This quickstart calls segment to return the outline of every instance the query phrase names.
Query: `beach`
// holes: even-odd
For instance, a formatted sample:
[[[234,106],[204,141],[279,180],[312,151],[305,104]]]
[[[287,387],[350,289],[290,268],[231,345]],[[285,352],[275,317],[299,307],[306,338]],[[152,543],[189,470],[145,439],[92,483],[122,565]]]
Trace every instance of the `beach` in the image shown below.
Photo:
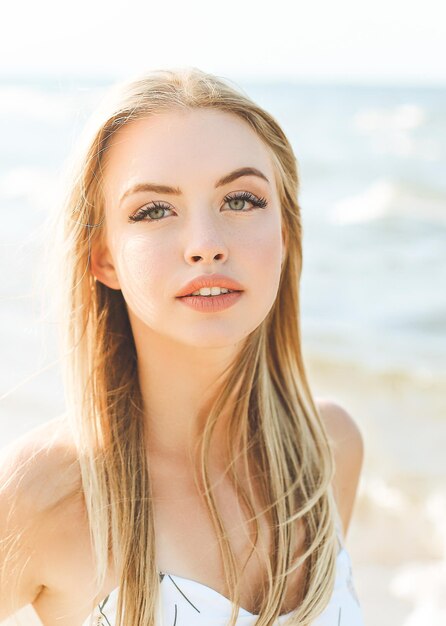
[[[446,623],[446,386],[446,167],[446,89],[334,85],[243,85],[250,96],[274,115],[290,138],[298,159],[301,184],[300,199],[304,235],[301,298],[303,353],[313,395],[338,402],[352,415],[362,432],[365,446],[364,466],[347,541],[353,565],[353,579],[364,613],[366,626],[440,626]],[[49,212],[59,201],[64,163],[84,122],[106,87],[101,81],[35,81],[0,81],[0,131],[4,139],[0,152],[0,208],[4,222],[0,237],[1,360],[0,365],[0,446],[64,411],[64,396],[55,337],[58,320],[41,314],[39,286],[44,268],[41,257],[47,243],[42,226]],[[38,623],[31,607],[0,625]]]
[[[446,533],[444,522],[446,511],[446,496],[444,486],[444,443],[446,439],[444,384],[433,381],[406,379],[390,374],[374,374],[337,362],[333,364],[322,363],[315,358],[308,360],[308,371],[316,397],[333,399],[348,410],[360,427],[365,443],[364,467],[346,544],[352,559],[354,584],[362,606],[367,625],[439,626],[444,623],[446,590]],[[28,606],[13,620],[6,620],[0,626],[40,625],[32,608]],[[420,417],[420,406],[426,414]]]
[[[375,373],[347,364],[324,364],[315,359],[309,367],[314,388],[346,407],[360,427],[365,443],[365,461],[347,544],[352,557],[355,583],[368,625],[399,624],[406,626],[444,623],[446,612],[446,531],[444,523],[446,508],[444,445],[446,437],[444,380],[417,379],[387,372]]]

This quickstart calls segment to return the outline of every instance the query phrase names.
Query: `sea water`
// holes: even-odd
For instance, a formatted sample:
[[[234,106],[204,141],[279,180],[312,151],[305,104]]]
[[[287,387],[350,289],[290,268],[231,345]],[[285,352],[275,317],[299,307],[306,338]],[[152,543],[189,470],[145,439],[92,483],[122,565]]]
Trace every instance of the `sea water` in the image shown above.
[[[382,86],[238,83],[241,88],[275,117],[291,141],[298,163],[303,231],[303,267],[301,287],[301,315],[304,355],[314,394],[338,401],[354,416],[364,436],[366,456],[349,538],[360,598],[369,624],[416,626],[445,623],[446,503],[446,397],[446,89]],[[49,244],[41,227],[50,211],[58,208],[65,165],[82,127],[111,82],[103,79],[25,77],[0,80],[0,343],[0,446],[62,411],[64,399],[56,345],[57,319],[43,316],[39,306],[43,248]]]

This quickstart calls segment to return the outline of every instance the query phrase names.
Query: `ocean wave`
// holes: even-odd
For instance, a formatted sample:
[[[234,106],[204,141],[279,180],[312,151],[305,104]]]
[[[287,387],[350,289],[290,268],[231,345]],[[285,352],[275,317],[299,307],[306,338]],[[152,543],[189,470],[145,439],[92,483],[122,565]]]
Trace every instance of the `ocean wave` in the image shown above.
[[[420,126],[425,123],[427,116],[425,110],[417,104],[405,104],[389,108],[369,108],[359,111],[354,117],[354,124],[357,129],[366,132],[375,132],[380,130],[401,131],[411,130]]]
[[[442,154],[441,143],[435,137],[420,135],[419,129],[427,124],[428,118],[427,111],[418,104],[408,103],[390,108],[372,108],[360,110],[353,116],[353,124],[358,133],[368,136],[374,151],[380,154],[388,153],[400,157],[414,157],[434,161],[440,159]],[[414,132],[418,131],[417,137]]]
[[[392,581],[390,587],[392,594],[413,602],[413,609],[404,621],[403,626],[416,626],[427,624],[431,626],[443,626],[446,622],[446,560],[433,560],[417,562],[401,567],[398,573]]]
[[[410,360],[411,353],[401,354],[392,361],[387,354],[383,354],[381,360],[370,354],[338,349],[332,345],[328,347],[309,340],[308,335],[304,342],[304,349],[305,357],[312,366],[328,375],[337,377],[341,371],[353,371],[362,376],[369,377],[379,380],[387,389],[409,389],[427,391],[431,394],[432,398],[436,397],[441,400],[441,409],[439,413],[442,419],[446,418],[444,394],[443,390],[446,388],[446,369],[443,362],[436,362],[433,358],[431,363]]]
[[[344,224],[353,223],[367,222],[392,216],[404,216],[419,219],[424,221],[446,223],[446,196],[441,192],[422,189],[418,186],[383,178],[374,182],[361,193],[357,195],[347,197],[336,202],[330,213],[330,217],[333,222]]]
[[[404,478],[391,479],[383,474],[381,466],[374,472],[369,471],[370,457],[380,453],[373,449],[373,437],[366,442],[366,463],[361,477],[349,541],[355,564],[359,596],[376,603],[369,615],[374,617],[371,623],[382,623],[382,607],[400,607],[397,619],[386,619],[384,623],[397,623],[403,626],[444,626],[446,617],[446,564],[444,516],[446,512],[446,499],[441,485],[435,486],[427,480],[419,481],[417,476],[408,475]],[[381,436],[387,437],[390,431],[381,429]],[[400,437],[399,446],[404,445],[405,438]]]

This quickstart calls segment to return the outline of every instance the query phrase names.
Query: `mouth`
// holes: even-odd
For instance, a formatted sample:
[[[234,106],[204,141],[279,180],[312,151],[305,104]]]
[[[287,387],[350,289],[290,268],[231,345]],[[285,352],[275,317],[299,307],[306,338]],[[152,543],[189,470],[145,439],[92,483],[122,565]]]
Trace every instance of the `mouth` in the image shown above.
[[[189,307],[193,310],[208,314],[220,312],[230,308],[240,301],[242,296],[243,290],[232,291],[225,293],[221,293],[217,295],[190,295],[179,297],[177,298],[183,300],[184,306]]]
[[[194,295],[193,293],[187,294],[188,295],[178,297],[178,299],[193,297],[210,298],[216,298],[227,295],[231,293],[240,293],[243,291],[241,290],[228,290],[228,292],[215,295],[210,294],[208,295],[204,295],[198,294]]]
[[[204,274],[200,276],[197,276],[184,285],[174,297],[179,298],[203,297],[203,295],[198,292],[204,291],[204,297],[209,297],[207,291],[213,298],[212,293],[217,288],[224,291],[227,293],[240,293],[243,289],[243,285],[233,278],[224,274],[215,273],[211,274]],[[192,289],[188,294],[186,289]]]

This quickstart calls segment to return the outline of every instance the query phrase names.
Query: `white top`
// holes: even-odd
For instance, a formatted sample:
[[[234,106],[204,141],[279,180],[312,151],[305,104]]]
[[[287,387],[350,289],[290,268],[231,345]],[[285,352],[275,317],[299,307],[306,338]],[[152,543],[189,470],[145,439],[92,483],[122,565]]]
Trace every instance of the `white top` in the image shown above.
[[[157,622],[160,626],[227,626],[232,606],[229,599],[207,585],[177,575],[160,572],[160,612]],[[334,589],[328,605],[320,616],[313,622],[312,626],[365,626],[359,602],[353,585],[351,559],[343,543],[340,531],[338,530],[339,549],[337,557],[337,567]],[[114,626],[119,588],[115,588],[95,609],[82,626]],[[258,616],[240,607],[236,626],[253,626]],[[278,617],[277,626],[284,624],[287,618],[292,615],[293,611]]]

